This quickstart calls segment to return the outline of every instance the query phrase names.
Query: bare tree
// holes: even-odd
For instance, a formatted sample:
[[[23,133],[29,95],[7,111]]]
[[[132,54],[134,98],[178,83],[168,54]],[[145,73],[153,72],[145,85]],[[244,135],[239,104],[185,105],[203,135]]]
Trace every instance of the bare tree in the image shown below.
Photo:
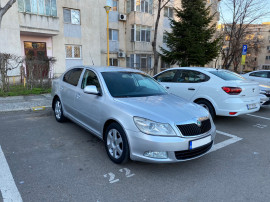
[[[13,70],[21,66],[23,62],[22,58],[12,54],[2,53],[0,53],[0,71],[1,89],[4,93],[5,92],[9,91],[9,80],[8,73]]]
[[[232,65],[239,60],[239,52],[241,56],[241,47],[245,41],[245,37],[250,33],[249,26],[257,22],[270,13],[267,9],[268,8],[266,0],[224,0],[222,5],[224,10],[226,10],[226,14],[221,11],[221,18],[224,23],[223,32],[225,36],[226,40],[224,49],[222,50],[223,62],[223,68],[227,69]],[[239,63],[234,66],[234,71],[236,71]]]
[[[3,8],[1,5],[1,0],[0,1],[0,28],[1,30],[1,25],[2,19],[4,15],[12,6],[16,1],[17,0],[9,0]]]
[[[154,39],[152,43],[153,50],[154,54],[154,68],[153,66],[154,71],[154,75],[157,74],[157,71],[159,59],[159,54],[157,50],[157,36],[159,23],[160,19],[160,15],[162,10],[171,0],[155,0],[157,3],[157,17],[155,22],[154,35]]]

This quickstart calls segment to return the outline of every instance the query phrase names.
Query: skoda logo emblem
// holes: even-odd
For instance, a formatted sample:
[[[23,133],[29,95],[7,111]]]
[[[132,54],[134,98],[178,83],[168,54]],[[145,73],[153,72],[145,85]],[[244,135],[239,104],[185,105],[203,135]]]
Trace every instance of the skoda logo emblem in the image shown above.
[[[197,120],[197,126],[200,127],[201,127],[202,124],[201,121]]]

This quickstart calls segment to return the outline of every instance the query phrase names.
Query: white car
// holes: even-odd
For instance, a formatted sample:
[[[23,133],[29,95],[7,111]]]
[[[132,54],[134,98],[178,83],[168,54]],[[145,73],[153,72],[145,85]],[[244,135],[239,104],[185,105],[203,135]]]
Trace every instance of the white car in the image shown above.
[[[236,116],[253,112],[260,110],[259,84],[256,82],[249,81],[238,74],[227,70],[210,68],[198,67],[179,67],[177,68],[172,68],[164,71],[154,76],[154,78],[158,81],[171,93],[201,105],[207,109],[211,114],[213,118],[217,115],[224,116]]]
[[[260,83],[259,84],[270,86],[270,70],[257,70],[259,71],[255,71],[244,74],[242,76],[249,80],[255,81]]]

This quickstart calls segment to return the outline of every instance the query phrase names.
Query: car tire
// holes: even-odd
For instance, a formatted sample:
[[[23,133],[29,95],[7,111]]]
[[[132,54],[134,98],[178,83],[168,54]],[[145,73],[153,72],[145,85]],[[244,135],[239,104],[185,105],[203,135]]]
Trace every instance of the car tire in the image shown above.
[[[129,147],[126,135],[123,129],[119,124],[114,122],[109,125],[106,130],[104,139],[106,151],[109,157],[113,162],[117,164],[121,164],[126,163],[129,159]]]
[[[213,120],[216,116],[215,110],[213,106],[209,101],[205,100],[200,100],[196,102],[196,103],[200,105],[209,111],[209,112],[212,117]]]
[[[66,117],[64,116],[63,111],[62,104],[59,98],[56,98],[54,102],[54,112],[55,118],[57,121],[62,123],[62,122],[66,121]]]

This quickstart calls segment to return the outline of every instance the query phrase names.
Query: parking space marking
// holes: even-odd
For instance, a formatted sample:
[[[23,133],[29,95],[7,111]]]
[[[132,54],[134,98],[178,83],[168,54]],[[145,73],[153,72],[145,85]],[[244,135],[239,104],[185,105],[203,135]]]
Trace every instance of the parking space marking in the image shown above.
[[[0,147],[0,190],[2,194],[3,202],[12,202],[10,201],[22,202],[22,199],[20,194],[17,188],[12,175],[9,167],[3,152],[1,146]]]
[[[224,135],[230,137],[230,139],[223,141],[217,144],[214,144],[214,145],[210,151],[211,152],[215,151],[222,148],[234,143],[238,142],[239,141],[243,139],[241,138],[231,134],[216,130],[218,131],[215,131],[219,134]]]
[[[270,120],[270,118],[259,116],[250,114],[246,114],[246,115],[251,116],[258,118],[265,119],[266,120]]]
[[[263,129],[267,127],[267,125],[257,124],[255,125],[252,126],[262,129]]]

